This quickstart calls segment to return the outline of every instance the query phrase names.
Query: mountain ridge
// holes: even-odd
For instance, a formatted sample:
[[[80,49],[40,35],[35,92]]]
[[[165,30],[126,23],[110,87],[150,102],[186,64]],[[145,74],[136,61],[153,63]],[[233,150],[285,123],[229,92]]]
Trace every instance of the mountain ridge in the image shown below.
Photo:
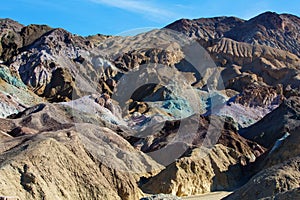
[[[192,20],[180,19],[165,27],[170,29],[177,30],[183,32],[187,35],[197,37],[205,40],[212,39],[219,39],[224,36],[235,40],[239,42],[246,42],[252,44],[261,44],[282,49],[287,50],[299,56],[299,39],[297,39],[297,32],[299,32],[300,22],[300,18],[294,15],[288,14],[278,14],[274,12],[266,12],[259,15],[248,20],[243,20],[238,18],[232,17],[201,18]],[[204,22],[210,23],[214,22],[212,28],[224,26],[222,30],[220,28],[216,38],[213,34],[206,34],[207,32],[204,27],[205,23]],[[278,44],[275,37],[274,41],[272,40],[267,40],[275,36],[276,36],[282,38]],[[227,20],[233,20],[234,23],[229,25],[225,23],[225,25],[221,22]],[[280,31],[271,32],[271,30],[275,28],[275,29]],[[192,32],[187,33],[186,30],[192,30]],[[260,37],[259,35],[265,36],[265,39]],[[284,36],[288,37],[286,42]],[[287,34],[292,34],[296,34],[290,36]],[[197,25],[198,21],[201,26]],[[288,26],[292,24],[296,26]],[[239,35],[235,34],[239,33]]]

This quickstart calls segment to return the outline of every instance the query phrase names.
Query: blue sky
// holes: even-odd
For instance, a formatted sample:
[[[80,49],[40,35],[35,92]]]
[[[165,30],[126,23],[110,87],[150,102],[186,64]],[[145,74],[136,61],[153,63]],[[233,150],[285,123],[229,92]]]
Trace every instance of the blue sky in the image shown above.
[[[180,18],[189,18],[191,19],[204,17],[225,16],[236,16],[244,19],[248,19],[260,13],[267,11],[273,11],[279,13],[289,13],[300,16],[300,4],[298,0],[198,0],[105,0],[2,0],[0,10],[0,18],[11,18],[25,25],[32,24],[46,24],[52,27],[60,27],[66,29],[71,32],[81,35],[89,35],[98,33],[114,35],[134,29],[147,27],[160,28]]]

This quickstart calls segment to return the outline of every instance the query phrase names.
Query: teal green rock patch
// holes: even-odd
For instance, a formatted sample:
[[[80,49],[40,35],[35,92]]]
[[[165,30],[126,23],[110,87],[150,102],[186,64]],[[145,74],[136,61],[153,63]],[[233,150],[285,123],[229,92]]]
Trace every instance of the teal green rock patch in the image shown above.
[[[19,88],[26,89],[26,85],[19,79],[18,78],[13,76],[10,71],[9,68],[8,68],[4,66],[0,66],[0,78],[6,82],[10,84]]]

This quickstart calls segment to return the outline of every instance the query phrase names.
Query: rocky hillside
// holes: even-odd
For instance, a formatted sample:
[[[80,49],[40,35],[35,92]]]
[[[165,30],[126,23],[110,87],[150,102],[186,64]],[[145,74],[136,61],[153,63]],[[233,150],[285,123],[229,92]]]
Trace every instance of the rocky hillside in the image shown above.
[[[300,43],[299,38],[300,20],[297,16],[267,12],[246,21],[233,17],[222,17],[179,20],[160,30],[155,30],[129,37],[96,35],[85,37],[75,35],[63,29],[40,25],[24,26],[10,19],[0,19],[0,196],[15,196],[21,199],[117,199],[127,200],[168,198],[173,199],[217,191],[234,191],[225,199],[297,199],[299,195],[300,176],[299,167],[300,87]]]
[[[183,19],[177,21],[165,27],[171,29],[181,32],[190,36],[200,38],[205,40],[218,39],[225,37],[239,42],[243,42],[251,44],[258,44],[278,48],[295,54],[299,56],[299,42],[300,42],[298,34],[300,29],[300,19],[296,16],[288,14],[279,14],[272,12],[265,12],[249,20],[243,20],[238,18],[232,17],[201,18],[193,20]]]
[[[42,198],[53,199],[138,199],[142,194],[137,184],[141,175],[147,177],[160,171],[162,167],[145,154],[136,150],[123,138],[116,133],[119,128],[115,125],[110,123],[105,125],[102,123],[109,123],[105,120],[105,112],[109,113],[108,110],[97,104],[92,97],[90,103],[98,107],[98,115],[83,112],[79,110],[72,110],[72,105],[58,104],[39,104],[9,119],[4,119],[0,121],[1,125],[1,133],[8,133],[1,141],[1,179],[0,194],[10,196],[18,196],[22,199],[40,199]],[[97,124],[90,124],[93,119]],[[21,177],[21,182],[15,181]],[[88,132],[82,130],[89,130]]]

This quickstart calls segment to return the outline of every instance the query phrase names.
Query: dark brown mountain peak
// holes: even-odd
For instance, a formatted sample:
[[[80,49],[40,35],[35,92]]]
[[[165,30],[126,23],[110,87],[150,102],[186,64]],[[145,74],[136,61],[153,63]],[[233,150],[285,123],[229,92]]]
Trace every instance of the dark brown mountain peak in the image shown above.
[[[283,21],[280,15],[274,12],[265,12],[249,20],[247,24],[252,24],[261,25],[268,29],[283,29]]]
[[[282,15],[272,12],[267,12],[259,15],[247,21],[240,26],[235,27],[223,35],[227,37],[240,42],[246,42],[252,44],[259,44],[277,48],[291,52],[299,56],[300,54],[300,50],[299,46],[300,42],[299,36],[300,28],[300,20],[298,17],[291,15]]]
[[[284,50],[300,56],[300,41],[299,37],[300,27],[300,18],[296,16],[288,14],[278,14],[274,12],[265,12],[246,21],[235,17],[226,17],[204,18],[191,20],[185,19],[181,19],[165,27],[182,33],[183,33],[191,37],[193,37],[206,41],[222,38],[224,37],[232,39],[239,42],[244,42],[252,44],[257,44],[264,45]],[[210,43],[203,43],[202,46],[209,46]]]
[[[196,37],[204,39],[214,39],[222,37],[224,33],[228,31],[234,27],[240,25],[244,22],[244,20],[234,17],[215,17],[213,18],[202,18],[190,20],[191,19],[182,19],[178,20],[171,24],[165,27],[166,28],[181,32],[187,35],[192,37]]]
[[[46,25],[40,25],[32,24],[22,28],[20,32],[20,34],[23,38],[23,46],[26,46],[31,44],[32,43],[44,34],[49,31],[53,29],[52,28]]]
[[[38,48],[44,47],[48,48],[48,46],[54,49],[54,47],[58,47],[60,48],[68,46],[74,46],[84,47],[86,39],[83,38],[83,37],[72,34],[69,32],[61,28],[56,28],[47,32],[37,39],[29,48]]]
[[[1,33],[4,29],[11,29],[15,32],[18,32],[25,26],[21,24],[16,21],[13,20],[8,18],[0,18],[0,29]]]

